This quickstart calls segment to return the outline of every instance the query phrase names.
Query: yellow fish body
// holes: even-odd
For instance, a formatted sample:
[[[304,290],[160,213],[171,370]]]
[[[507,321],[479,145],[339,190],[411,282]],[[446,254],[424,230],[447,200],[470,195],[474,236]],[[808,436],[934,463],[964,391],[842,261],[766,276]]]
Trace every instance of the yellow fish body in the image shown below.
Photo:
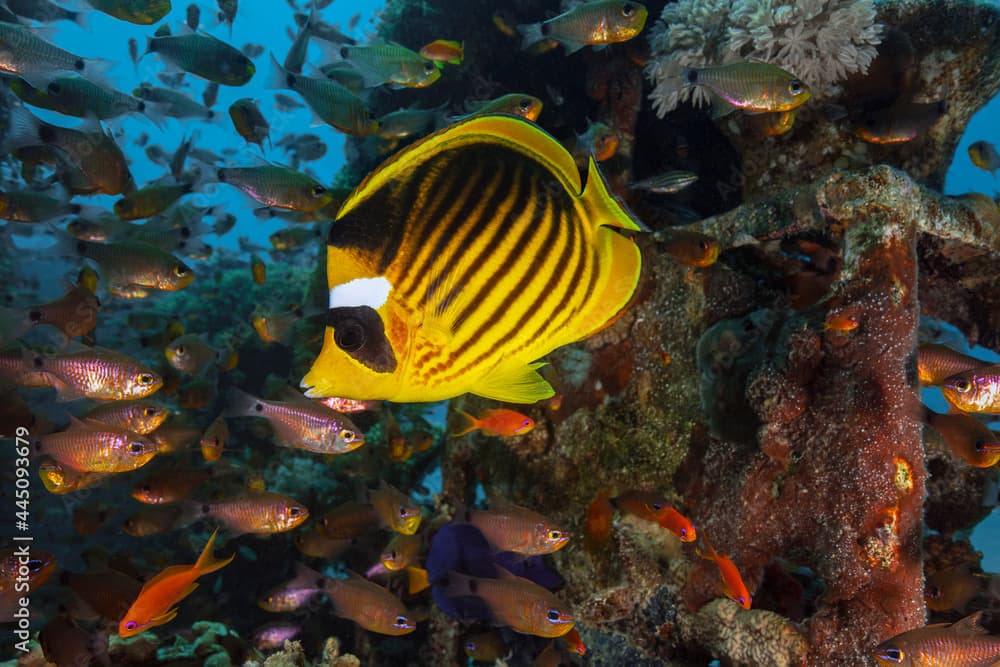
[[[413,402],[444,400],[469,392],[500,401],[530,403],[551,397],[555,391],[537,372],[537,360],[560,346],[584,339],[612,323],[631,300],[639,279],[642,259],[638,247],[619,232],[643,229],[610,194],[593,159],[584,184],[571,155],[552,137],[528,121],[511,115],[477,116],[452,125],[397,154],[368,177],[342,206],[328,236],[327,269],[330,298],[323,350],[302,382],[309,397],[333,396]]]

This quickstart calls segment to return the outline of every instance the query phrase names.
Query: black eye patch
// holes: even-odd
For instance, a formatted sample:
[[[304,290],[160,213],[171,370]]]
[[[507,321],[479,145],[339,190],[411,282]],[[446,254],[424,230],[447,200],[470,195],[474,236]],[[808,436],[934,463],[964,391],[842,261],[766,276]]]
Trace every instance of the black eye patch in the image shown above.
[[[330,308],[326,320],[326,325],[334,330],[334,341],[339,348],[367,367],[379,373],[391,373],[397,368],[396,357],[386,337],[382,320],[374,309],[368,306]]]

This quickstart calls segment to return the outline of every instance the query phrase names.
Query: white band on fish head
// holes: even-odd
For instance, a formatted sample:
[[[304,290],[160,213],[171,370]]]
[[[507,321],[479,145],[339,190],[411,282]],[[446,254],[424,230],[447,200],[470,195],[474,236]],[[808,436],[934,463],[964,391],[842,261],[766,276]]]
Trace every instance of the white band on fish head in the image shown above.
[[[331,288],[329,294],[329,308],[368,306],[376,310],[385,303],[392,288],[391,283],[383,276],[372,278],[357,278]]]

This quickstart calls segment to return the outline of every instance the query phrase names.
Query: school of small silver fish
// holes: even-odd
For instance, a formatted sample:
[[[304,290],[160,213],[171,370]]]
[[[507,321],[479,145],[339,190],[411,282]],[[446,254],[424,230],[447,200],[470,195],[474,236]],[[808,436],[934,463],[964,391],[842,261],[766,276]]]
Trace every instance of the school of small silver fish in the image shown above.
[[[0,0],[0,149],[4,154],[0,236],[24,263],[47,260],[58,269],[14,270],[0,309],[0,437],[15,439],[37,494],[64,499],[78,550],[35,543],[31,562],[18,561],[15,544],[0,558],[0,624],[16,620],[22,579],[31,583],[34,648],[55,665],[113,664],[111,644],[138,635],[169,637],[198,621],[230,622],[244,635],[248,659],[284,649],[288,640],[316,636],[315,617],[378,642],[388,635],[415,654],[433,615],[461,621],[464,657],[476,663],[578,665],[588,650],[579,632],[589,613],[565,601],[552,555],[575,541],[594,559],[605,557],[618,517],[709,562],[719,596],[745,611],[755,602],[738,564],[670,499],[649,488],[606,489],[578,511],[580,531],[497,496],[466,506],[442,507],[431,477],[445,442],[494,437],[514,449],[535,430],[539,408],[558,411],[562,398],[541,360],[562,346],[585,340],[614,323],[638,293],[645,260],[637,239],[649,230],[616,193],[670,200],[699,184],[699,173],[663,162],[663,170],[612,184],[603,172],[629,140],[606,120],[591,119],[560,140],[546,131],[545,115],[565,113],[556,81],[545,87],[548,99],[482,82],[468,98],[439,100],[429,92],[455,83],[479,47],[469,36],[443,34],[423,45],[359,38],[358,15],[344,28],[322,19],[330,0],[280,2],[288,49],[278,53],[243,27],[242,17],[267,11],[263,2],[140,0]],[[985,420],[1000,413],[1000,366],[939,344],[924,343],[916,361],[921,384],[939,388],[950,410],[924,410],[924,422],[964,464],[987,469],[1000,462],[1000,436]],[[635,48],[651,10],[632,0],[584,0],[514,20],[500,10],[481,21],[533,58],[579,58],[581,49]],[[814,93],[795,73],[761,61],[684,68],[678,84],[708,92],[713,120],[737,111],[761,137],[785,134]],[[987,634],[978,612],[952,623],[915,628],[872,647],[871,659],[882,665],[1000,664],[1000,638]],[[943,100],[909,103],[856,118],[855,133],[869,143],[902,143],[928,130],[947,110]],[[720,244],[711,236],[667,227],[648,238],[692,276],[719,260]],[[928,577],[927,608],[965,614],[986,575],[964,566]],[[370,158],[373,168],[350,183],[317,170],[336,139]],[[121,42],[76,50],[60,46],[64,29],[85,33],[96,17],[121,23]],[[825,336],[848,336],[867,323],[848,312],[832,312],[821,325]],[[967,149],[973,165],[995,175],[1000,152],[980,140]],[[472,394],[478,409],[454,409],[446,425],[440,403]],[[249,225],[280,225],[263,246],[245,233]],[[395,95],[407,103],[379,116],[372,102]],[[205,127],[228,133],[225,148],[199,138]],[[140,81],[127,87],[110,73],[124,63]],[[297,127],[290,114],[309,114],[314,127]]]

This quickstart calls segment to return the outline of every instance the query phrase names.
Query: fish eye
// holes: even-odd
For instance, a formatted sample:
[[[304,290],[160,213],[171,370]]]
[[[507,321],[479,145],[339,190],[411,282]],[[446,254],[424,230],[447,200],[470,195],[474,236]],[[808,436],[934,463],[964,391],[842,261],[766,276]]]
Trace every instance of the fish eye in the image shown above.
[[[788,83],[788,90],[790,94],[794,95],[798,95],[804,92],[804,87],[801,81],[794,79]]]
[[[291,506],[288,511],[290,517],[297,517],[302,513],[302,509],[296,506]]]
[[[524,98],[520,101],[518,106],[521,111],[526,112],[530,110],[532,106],[532,100],[528,98]]]
[[[134,621],[129,621],[124,625],[125,629],[130,631],[136,629],[137,625],[138,624]]]
[[[327,192],[327,190],[324,186],[317,184],[310,189],[310,193],[313,197],[317,197],[321,196]]]
[[[903,651],[899,649],[893,648],[888,648],[881,651],[880,657],[887,659],[894,662],[902,662],[905,656]]]
[[[626,3],[621,7],[621,12],[623,16],[628,17],[632,16],[635,11],[635,6],[630,3]]]
[[[429,74],[434,72],[435,71],[435,67],[433,63],[431,62],[427,62],[429,63],[425,63],[424,68],[425,73]]]
[[[396,617],[394,625],[397,627],[408,627],[410,623],[409,624],[409,619],[405,616],[400,615]]]
[[[735,600],[740,606],[745,605],[746,601],[744,596],[738,596]]]
[[[149,407],[145,408],[143,412],[144,416],[149,417],[155,416],[158,412],[155,408]]]
[[[465,647],[467,651],[472,652],[476,651],[476,643],[473,641],[468,641]]]
[[[178,277],[182,277],[190,273],[190,269],[182,263],[179,263],[174,266],[173,271]]]
[[[927,587],[925,593],[925,597],[933,599],[937,599],[940,595],[940,589],[935,585],[931,585]]]
[[[654,510],[658,511],[662,509],[662,504],[658,502],[653,502],[651,506]]]
[[[409,511],[408,508],[404,507],[401,506],[399,509],[399,513],[400,517],[405,518],[409,515]]]
[[[155,378],[150,374],[143,373],[137,376],[137,381],[139,385],[146,386],[152,385],[155,381]],[[151,413],[147,410],[147,416]]]
[[[49,94],[56,95],[60,94],[61,90],[61,84],[55,81],[48,84],[47,89]]]
[[[688,532],[686,527],[682,527],[679,532],[681,537],[686,537]]]
[[[551,622],[558,622],[560,618],[560,612],[554,609],[550,609],[547,613],[547,619]]]
[[[985,441],[981,438],[977,438],[974,444],[974,448],[977,453],[984,453],[986,449],[985,445],[986,445]]]
[[[956,380],[952,382],[952,387],[957,391],[963,393],[967,392],[971,390],[972,386],[971,382],[967,380]]]
[[[186,349],[184,345],[179,345],[175,347],[175,353],[180,356],[182,356],[186,354]]]
[[[149,484],[148,484],[141,486],[141,491],[145,493],[151,493],[151,488]]]
[[[353,431],[344,429],[340,433],[340,437],[344,440],[348,442],[353,442],[356,437],[356,433]]]
[[[129,452],[134,454],[138,454],[142,452],[144,448],[142,444],[137,442],[133,442],[128,445]]]
[[[334,341],[340,348],[347,352],[353,352],[358,350],[366,343],[366,333],[361,323],[355,319],[352,318],[344,320],[336,329],[334,335]]]
[[[552,530],[554,531],[550,531],[548,535],[550,540],[558,540],[562,538],[562,532],[557,530]]]

